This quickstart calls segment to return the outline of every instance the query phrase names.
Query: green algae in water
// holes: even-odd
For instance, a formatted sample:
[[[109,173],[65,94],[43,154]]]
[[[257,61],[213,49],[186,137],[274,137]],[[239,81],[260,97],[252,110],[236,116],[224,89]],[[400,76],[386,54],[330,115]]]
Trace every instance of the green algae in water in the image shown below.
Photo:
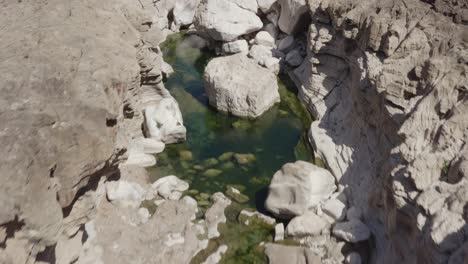
[[[227,186],[233,186],[250,199],[244,204],[233,203],[226,211],[228,222],[220,226],[221,237],[210,243],[212,250],[204,250],[193,259],[192,263],[201,263],[220,245],[225,244],[229,247],[220,263],[266,263],[263,248],[259,244],[263,241],[271,241],[273,232],[272,227],[262,226],[244,226],[237,221],[238,214],[244,208],[253,207],[262,212],[267,188],[272,175],[286,163],[298,160],[313,160],[313,156],[307,144],[306,133],[311,121],[306,109],[299,102],[287,79],[283,78],[279,79],[279,90],[282,100],[259,118],[252,120],[248,120],[227,115],[216,111],[209,106],[203,83],[203,71],[208,62],[214,55],[208,51],[191,48],[189,35],[177,34],[169,37],[162,47],[165,60],[174,68],[175,72],[165,82],[166,87],[178,102],[187,128],[187,141],[181,144],[167,145],[163,155],[158,155],[158,165],[150,170],[152,180],[169,175],[174,175],[191,182],[190,188],[202,192],[194,195],[200,205],[209,206],[206,196],[218,192],[225,192]],[[190,163],[180,161],[179,155],[180,151],[188,151],[192,153]],[[240,165],[234,154],[248,154],[249,162]],[[202,174],[209,169],[222,170],[221,174],[211,177]],[[241,190],[235,186],[242,186]],[[286,79],[286,84],[281,81]]]

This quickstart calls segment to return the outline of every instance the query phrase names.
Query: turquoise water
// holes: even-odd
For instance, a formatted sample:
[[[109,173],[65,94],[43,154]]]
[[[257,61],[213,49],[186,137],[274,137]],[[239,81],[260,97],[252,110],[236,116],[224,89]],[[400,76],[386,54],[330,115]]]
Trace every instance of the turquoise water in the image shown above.
[[[220,191],[226,193],[227,186],[234,185],[245,195],[239,198],[240,204],[235,204],[228,209],[228,223],[222,227],[222,237],[213,243],[226,243],[230,248],[223,259],[223,263],[263,263],[263,256],[257,245],[261,241],[271,239],[271,228],[259,227],[244,227],[236,222],[237,214],[242,208],[253,207],[262,212],[267,187],[273,174],[285,163],[295,161],[299,159],[312,161],[312,154],[305,142],[305,132],[311,121],[306,111],[298,101],[294,92],[287,89],[280,80],[280,91],[282,102],[276,105],[259,118],[254,120],[243,119],[220,113],[209,106],[203,85],[203,70],[212,55],[209,51],[203,51],[192,47],[186,36],[179,34],[170,37],[162,47],[165,59],[176,71],[165,82],[166,87],[175,98],[179,104],[187,131],[187,142],[179,144],[168,145],[163,153],[158,155],[158,165],[150,170],[153,180],[166,175],[175,175],[191,183],[189,194],[196,198],[201,206],[209,206],[208,195]]]

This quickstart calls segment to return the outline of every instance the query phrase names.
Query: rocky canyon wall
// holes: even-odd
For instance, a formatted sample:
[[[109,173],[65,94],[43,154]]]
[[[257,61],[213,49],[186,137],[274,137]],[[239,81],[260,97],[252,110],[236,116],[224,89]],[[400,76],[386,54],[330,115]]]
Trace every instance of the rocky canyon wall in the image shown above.
[[[339,182],[347,186],[346,192],[351,204],[361,207],[365,213],[366,224],[372,229],[375,243],[372,261],[376,263],[461,263],[467,246],[467,180],[466,143],[468,138],[467,89],[467,4],[459,1],[456,13],[440,11],[441,1],[431,4],[420,1],[311,1],[309,3],[312,20],[308,33],[308,58],[291,75],[300,88],[300,96],[317,119],[311,126],[310,138],[319,156],[324,160]]]

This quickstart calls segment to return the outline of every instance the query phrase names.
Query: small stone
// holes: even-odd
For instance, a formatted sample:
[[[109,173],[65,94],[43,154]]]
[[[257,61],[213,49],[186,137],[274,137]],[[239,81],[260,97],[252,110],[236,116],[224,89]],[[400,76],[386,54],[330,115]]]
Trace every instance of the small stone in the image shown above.
[[[328,228],[329,225],[327,221],[321,217],[317,216],[314,212],[308,210],[304,215],[298,216],[292,219],[289,223],[286,228],[286,233],[288,236],[297,237],[310,236],[319,235],[324,229]]]
[[[249,121],[245,120],[241,120],[243,119],[237,121],[233,123],[232,122],[232,127],[238,130],[246,130],[252,127],[251,126],[251,125]]]
[[[337,199],[329,199],[322,205],[322,209],[324,213],[331,217],[336,221],[340,221],[344,219],[346,214],[346,206],[344,203]]]
[[[229,161],[230,162],[223,163],[220,167],[225,170],[228,170],[234,168],[234,166],[235,166],[233,162]]]
[[[176,200],[181,197],[181,193],[189,189],[189,184],[173,175],[171,175],[159,179],[152,184],[153,189],[157,191],[158,195],[166,199]]]
[[[238,190],[235,188],[231,187],[227,187],[226,194],[229,197],[235,201],[239,203],[244,203],[248,201],[249,199],[249,197],[243,194]]]
[[[204,176],[209,177],[214,177],[218,176],[223,173],[223,171],[218,169],[210,169],[206,170],[203,174]]]
[[[149,219],[151,216],[147,208],[139,208],[137,213],[139,217],[141,225],[142,224],[143,224],[147,223]]]
[[[286,51],[293,46],[294,42],[294,37],[290,35],[278,41],[278,49],[281,51]]]
[[[274,240],[275,242],[279,241],[284,240],[284,236],[285,232],[284,224],[283,223],[279,223],[275,225],[275,235]]]
[[[332,230],[333,235],[344,240],[348,242],[354,243],[367,240],[370,236],[370,232],[367,226],[359,220],[350,220],[352,221],[337,223]]]
[[[232,54],[244,52],[247,53],[249,48],[247,41],[242,39],[243,40],[238,40],[231,42],[224,43],[222,46],[222,49],[223,53],[228,54]]]
[[[272,226],[276,223],[276,220],[270,217],[260,213],[256,211],[252,211],[244,209],[240,212],[240,213],[238,217],[238,221],[243,224],[245,225],[258,224],[264,224]]]
[[[179,151],[179,156],[181,160],[191,160],[193,159],[193,155],[191,151],[185,150],[181,150],[183,151]]]
[[[216,159],[214,158],[210,158],[206,160],[205,160],[203,164],[204,164],[205,167],[211,167],[215,166],[220,162]]]
[[[360,264],[362,263],[361,256],[356,252],[352,252],[346,257],[345,262],[347,264]]]
[[[193,168],[194,169],[198,171],[201,171],[205,169],[203,166],[199,165],[194,165]]]
[[[233,152],[227,152],[222,154],[218,157],[219,162],[220,161],[226,161],[232,159],[232,158],[234,154]]]
[[[238,164],[243,165],[250,164],[252,162],[256,161],[256,158],[254,154],[241,154],[237,153],[233,155]]]
[[[137,208],[141,203],[144,199],[146,195],[146,192],[139,184],[131,182],[123,181],[114,181],[106,183],[107,198],[113,203],[123,207],[128,207]]]
[[[272,35],[266,31],[261,31],[257,33],[255,37],[255,42],[258,46],[259,45],[274,47],[275,45],[275,41]]]

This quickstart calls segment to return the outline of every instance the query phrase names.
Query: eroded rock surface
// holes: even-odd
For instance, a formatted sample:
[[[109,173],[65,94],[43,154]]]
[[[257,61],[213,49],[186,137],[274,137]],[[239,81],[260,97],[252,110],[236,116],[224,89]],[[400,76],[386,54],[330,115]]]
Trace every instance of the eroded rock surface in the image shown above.
[[[210,104],[220,111],[243,117],[258,117],[280,100],[276,76],[268,70],[260,66],[254,61],[243,54],[238,54],[230,56],[215,58],[210,61],[206,67],[204,77],[206,90]]]

